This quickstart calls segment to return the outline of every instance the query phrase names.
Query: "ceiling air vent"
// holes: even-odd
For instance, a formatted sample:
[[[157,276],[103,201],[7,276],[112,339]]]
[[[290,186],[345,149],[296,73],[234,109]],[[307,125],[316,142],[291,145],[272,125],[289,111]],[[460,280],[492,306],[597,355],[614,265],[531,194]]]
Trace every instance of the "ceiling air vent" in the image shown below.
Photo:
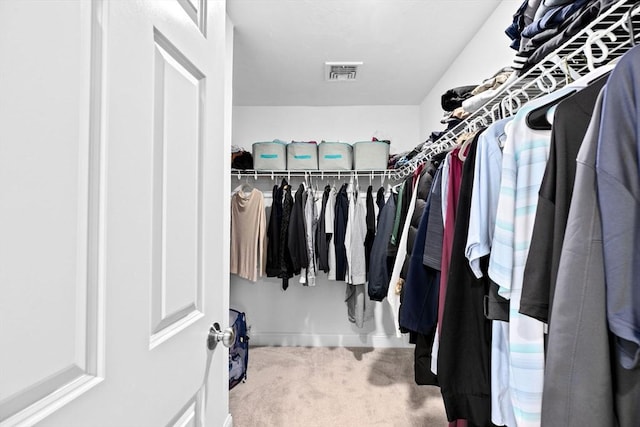
[[[364,63],[361,62],[325,62],[325,76],[327,81],[335,82],[338,81],[355,81],[358,75],[358,71],[359,67]]]

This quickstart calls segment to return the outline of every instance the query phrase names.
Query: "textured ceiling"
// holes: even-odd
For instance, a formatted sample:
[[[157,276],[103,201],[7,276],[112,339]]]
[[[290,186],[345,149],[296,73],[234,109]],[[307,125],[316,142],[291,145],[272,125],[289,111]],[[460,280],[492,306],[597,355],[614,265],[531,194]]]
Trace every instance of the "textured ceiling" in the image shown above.
[[[234,53],[234,104],[244,106],[419,105],[427,93],[499,4],[501,0],[227,0],[228,13],[235,26]],[[323,65],[327,61],[363,61],[357,81],[343,82],[325,82]]]

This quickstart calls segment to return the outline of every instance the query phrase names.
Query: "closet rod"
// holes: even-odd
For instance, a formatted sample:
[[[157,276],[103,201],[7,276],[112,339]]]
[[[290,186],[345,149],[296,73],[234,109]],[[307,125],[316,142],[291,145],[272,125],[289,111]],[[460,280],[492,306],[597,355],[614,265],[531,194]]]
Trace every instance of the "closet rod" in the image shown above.
[[[640,12],[640,1],[620,0],[582,30],[548,55],[528,71],[510,84],[500,88],[497,94],[462,122],[444,134],[436,141],[426,146],[403,167],[393,171],[392,179],[401,179],[413,173],[418,166],[442,152],[450,150],[455,146],[460,135],[474,129],[479,125],[488,126],[499,119],[514,115],[525,103],[559,89],[578,77],[586,74],[597,67],[612,63],[634,46],[636,42],[636,33],[633,28],[635,19]]]

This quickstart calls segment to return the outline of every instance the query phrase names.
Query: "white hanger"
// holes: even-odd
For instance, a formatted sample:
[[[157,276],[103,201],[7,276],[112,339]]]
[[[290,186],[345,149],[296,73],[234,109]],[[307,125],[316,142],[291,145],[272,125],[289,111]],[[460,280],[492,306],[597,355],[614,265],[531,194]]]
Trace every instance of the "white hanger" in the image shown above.
[[[622,22],[622,26],[629,34],[631,46],[636,46],[635,33],[634,26],[632,20],[632,16],[636,15],[640,9],[640,4],[636,3],[626,14],[625,12],[626,18],[626,22]]]
[[[542,73],[536,80],[536,83],[541,92],[551,93],[555,91],[557,87],[557,80],[553,77],[548,69],[542,66],[538,66]],[[545,78],[550,84],[545,86],[544,82]]]
[[[587,62],[588,67],[591,71],[595,70],[596,66],[595,64],[599,64],[606,61],[609,53],[609,49],[606,43],[602,39],[606,37],[612,42],[617,42],[617,36],[609,31],[600,30],[594,31],[588,28],[584,31],[588,36],[583,49]],[[592,50],[592,46],[593,44],[597,45],[602,52],[601,57],[595,57]]]

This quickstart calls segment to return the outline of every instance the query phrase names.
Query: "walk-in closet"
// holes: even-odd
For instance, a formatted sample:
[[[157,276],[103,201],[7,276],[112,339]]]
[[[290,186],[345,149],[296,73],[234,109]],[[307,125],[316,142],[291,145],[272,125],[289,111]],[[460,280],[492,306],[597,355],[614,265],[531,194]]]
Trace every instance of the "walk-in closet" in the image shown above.
[[[235,26],[232,137],[230,307],[245,313],[250,327],[248,377],[230,391],[231,415],[242,425],[527,426],[638,425],[640,416],[635,403],[640,395],[639,349],[635,270],[637,266],[638,194],[637,76],[640,71],[640,52],[635,48],[640,9],[633,1],[508,0],[492,2],[381,1],[363,2],[239,2],[228,9]],[[258,414],[244,414],[243,404],[265,401]]]
[[[640,419],[640,0],[0,0],[0,427],[440,427],[639,427]]]

